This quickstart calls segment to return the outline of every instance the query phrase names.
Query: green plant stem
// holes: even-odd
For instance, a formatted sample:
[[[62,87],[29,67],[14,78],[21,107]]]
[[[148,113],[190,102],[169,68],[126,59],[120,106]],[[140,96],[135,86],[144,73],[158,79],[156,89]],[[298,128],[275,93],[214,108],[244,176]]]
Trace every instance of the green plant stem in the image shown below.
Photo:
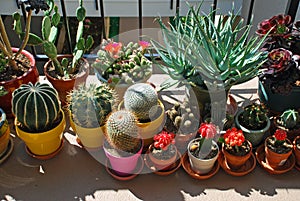
[[[29,39],[29,35],[31,22],[32,10],[31,10],[29,11],[28,12],[27,19],[25,29],[25,36],[23,40],[22,44],[15,56],[16,58],[19,55],[26,46]]]
[[[64,75],[64,73],[62,69],[61,65],[57,58],[56,57],[52,59],[52,61],[54,65],[56,72],[60,73],[58,74],[62,76]]]

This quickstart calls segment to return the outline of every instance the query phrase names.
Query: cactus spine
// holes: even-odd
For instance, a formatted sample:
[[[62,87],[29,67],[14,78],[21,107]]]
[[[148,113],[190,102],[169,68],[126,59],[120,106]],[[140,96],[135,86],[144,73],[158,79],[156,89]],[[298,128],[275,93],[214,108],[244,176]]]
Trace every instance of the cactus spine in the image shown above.
[[[46,83],[38,82],[34,84],[31,83],[27,84],[23,84],[17,89],[13,92],[12,97],[12,111],[16,118],[28,131],[33,132],[39,132],[48,130],[52,128],[52,126],[58,119],[60,111],[60,103],[57,91],[52,87]]]
[[[136,118],[131,112],[124,110],[118,110],[120,111],[113,112],[108,118],[106,124],[106,137],[111,146],[118,149],[119,150],[129,153],[135,153],[137,152],[140,145],[140,141],[136,119]]]
[[[78,86],[78,88],[73,90],[69,95],[69,107],[71,111],[74,122],[78,125],[82,127],[89,128],[93,128],[103,126],[105,122],[107,115],[116,107],[115,102],[116,104],[117,98],[116,93],[106,85],[102,84],[98,86],[94,84],[87,86],[82,84]]]
[[[281,115],[279,119],[279,121],[278,123],[283,126],[287,129],[292,129],[296,127],[300,120],[299,115],[299,114],[296,110],[292,109],[287,109],[289,110],[285,110]]]
[[[249,129],[256,130],[258,130],[262,128],[266,125],[268,116],[267,117],[268,111],[265,105],[264,104],[252,103],[244,108],[243,114],[239,116],[239,120],[243,126],[244,126]]]
[[[129,87],[125,93],[124,98],[124,103],[125,109],[131,111],[137,117],[139,121],[147,121],[152,118],[150,117],[154,114],[155,114],[159,106],[158,105],[158,96],[155,90],[150,84],[144,83],[139,83],[133,85]]]

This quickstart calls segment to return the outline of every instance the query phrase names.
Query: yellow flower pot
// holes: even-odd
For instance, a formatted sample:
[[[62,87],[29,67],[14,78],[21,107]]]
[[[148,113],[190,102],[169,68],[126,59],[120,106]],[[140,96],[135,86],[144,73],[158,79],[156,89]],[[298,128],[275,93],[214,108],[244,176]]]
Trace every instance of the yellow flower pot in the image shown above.
[[[104,138],[104,126],[93,128],[85,128],[78,125],[73,121],[72,116],[70,110],[69,113],[70,124],[75,133],[77,134],[82,144],[85,148],[93,149],[98,148],[103,146]]]
[[[32,154],[42,156],[48,155],[55,152],[57,150],[58,150],[61,145],[62,141],[63,133],[64,130],[66,125],[65,116],[63,111],[61,111],[62,115],[62,119],[60,123],[54,128],[48,131],[43,132],[39,133],[32,133],[26,132],[20,129],[17,125],[17,119],[15,119],[15,126],[17,135],[24,141],[27,147],[30,151]]]

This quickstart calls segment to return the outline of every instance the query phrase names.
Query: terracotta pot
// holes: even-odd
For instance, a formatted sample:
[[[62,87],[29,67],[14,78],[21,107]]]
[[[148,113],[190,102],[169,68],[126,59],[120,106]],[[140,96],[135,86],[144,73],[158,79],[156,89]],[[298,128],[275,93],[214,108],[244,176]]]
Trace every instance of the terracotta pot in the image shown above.
[[[159,159],[154,156],[152,152],[153,148],[154,145],[152,143],[149,147],[149,149],[148,154],[149,158],[155,166],[156,169],[159,170],[167,170],[171,167],[170,166],[174,164],[177,158],[177,149],[175,145],[174,147],[176,150],[175,155],[170,158],[165,160]]]
[[[296,137],[299,136],[300,136],[300,128],[296,129],[288,129],[284,127],[279,125],[277,122],[277,121],[279,117],[279,115],[275,117],[274,118],[273,120],[274,128],[273,134],[276,130],[277,129],[282,129],[286,131],[287,133],[287,137],[292,143]]]
[[[34,133],[26,132],[22,130],[17,125],[17,119],[15,119],[15,126],[17,135],[24,141],[27,147],[30,151],[32,154],[40,156],[50,155],[51,154],[58,150],[62,143],[62,136],[66,125],[65,116],[63,111],[61,111],[62,115],[62,119],[60,123],[54,128],[48,131],[43,132],[39,133]]]
[[[23,75],[16,78],[8,81],[4,81],[0,82],[0,86],[3,86],[8,92],[9,93],[1,97],[0,106],[4,111],[6,114],[8,118],[12,118],[13,116],[11,109],[12,107],[11,103],[12,97],[12,92],[16,89],[22,84],[28,84],[29,82],[36,83],[38,80],[39,76],[38,69],[37,71],[35,60],[32,54],[25,50],[24,49],[21,53],[27,57],[30,61],[31,68],[24,74]],[[12,48],[13,52],[17,52],[19,48]]]
[[[49,69],[52,65],[52,61],[50,59],[44,66],[44,73],[47,78],[47,79],[58,92],[59,96],[60,99],[63,106],[67,104],[66,97],[69,92],[75,87],[83,83],[85,83],[87,78],[89,74],[89,64],[87,60],[83,58],[82,59],[84,62],[83,69],[79,69],[81,73],[76,75],[76,78],[70,79],[59,79],[55,78],[50,75],[49,74]],[[58,56],[58,60],[62,60],[64,58],[72,58],[72,55],[64,55],[62,56]]]
[[[112,149],[106,141],[104,142],[103,147],[104,152],[110,163],[112,169],[120,176],[127,176],[131,174],[135,169],[137,165],[137,163],[141,155],[143,147],[143,139],[141,148],[137,153],[127,157],[123,157],[118,155],[116,155],[110,152],[109,149]]]
[[[217,143],[214,141],[212,141],[213,145],[217,147],[218,151],[218,153],[214,158],[206,159],[201,159],[196,157],[190,152],[190,148],[189,148],[195,141],[199,141],[200,139],[201,138],[197,138],[189,142],[188,146],[187,150],[188,149],[189,162],[190,162],[192,170],[197,173],[201,175],[202,175],[206,174],[210,172],[214,166],[215,163],[218,158],[219,154],[219,149]]]
[[[235,120],[235,124],[237,128],[242,130],[246,139],[250,141],[253,147],[258,147],[256,146],[260,145],[264,138],[265,137],[269,135],[270,131],[269,128],[270,130],[271,123],[269,118],[267,119],[267,123],[266,127],[260,130],[253,130],[249,129],[244,126],[240,124],[239,120],[239,116],[243,113],[243,110],[239,110],[241,111],[238,111],[234,119]]]
[[[296,145],[297,140],[300,140],[300,136],[298,136],[294,139],[293,144],[293,149],[296,159],[297,166],[299,166],[300,168],[300,149],[297,148],[297,143]],[[298,143],[299,145],[300,143],[300,142]]]
[[[246,141],[249,145],[250,143],[250,150],[246,155],[242,156],[234,155],[228,152],[224,147],[224,144],[222,147],[222,152],[225,158],[225,161],[230,168],[230,169],[235,170],[237,170],[241,168],[251,156],[252,150],[252,145],[247,139]]]
[[[7,148],[10,136],[10,128],[7,119],[6,120],[6,115],[4,111],[0,108],[0,156],[6,149]]]
[[[70,110],[69,111],[69,116],[70,124],[75,133],[77,134],[80,141],[82,145],[86,148],[91,149],[95,149],[99,148],[103,146],[104,138],[104,126],[100,127],[101,126],[94,128],[88,128],[82,127],[78,125],[73,121],[72,116]]]
[[[283,153],[279,154],[275,152],[268,148],[267,144],[267,140],[273,136],[269,136],[265,141],[265,151],[266,163],[271,167],[274,169],[278,169],[276,168],[283,166],[289,157],[292,153],[293,149],[292,149],[288,152],[287,153]],[[290,140],[286,139],[287,142],[291,144]]]

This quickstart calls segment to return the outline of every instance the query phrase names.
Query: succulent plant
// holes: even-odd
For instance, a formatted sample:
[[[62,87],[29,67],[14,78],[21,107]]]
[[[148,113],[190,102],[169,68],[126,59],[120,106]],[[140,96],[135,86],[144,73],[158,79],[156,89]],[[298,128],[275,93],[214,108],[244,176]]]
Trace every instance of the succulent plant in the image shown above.
[[[240,116],[238,117],[238,121],[239,119],[241,125],[249,129],[254,130],[259,130],[263,128],[267,124],[268,114],[268,110],[264,104],[262,103],[252,103],[244,108],[244,110]]]
[[[69,107],[71,111],[74,122],[81,127],[92,128],[103,126],[105,123],[106,118],[112,111],[116,106],[117,96],[114,90],[110,89],[107,85],[103,84],[97,86],[96,84],[90,84],[89,86],[82,84],[75,89],[70,93],[68,97]]]
[[[57,91],[53,87],[46,83],[38,82],[34,84],[31,83],[27,84],[23,84],[13,92],[12,97],[12,111],[15,116],[17,120],[21,125],[24,128],[31,132],[42,132],[52,128],[53,124],[55,124],[59,117],[61,107]]]
[[[136,117],[135,118],[134,114],[126,110],[120,110],[110,114],[107,120],[106,125],[106,133],[105,131],[106,138],[109,143],[112,147],[116,148],[119,150],[129,153],[136,153],[137,149],[139,148],[141,139],[139,136]]]
[[[282,126],[287,129],[291,130],[295,128],[300,122],[300,118],[299,114],[296,110],[292,109],[287,109],[289,110],[286,110],[282,113],[277,121],[277,123],[281,126]]]
[[[131,86],[126,90],[124,97],[124,105],[125,109],[130,111],[137,117],[139,121],[147,121],[153,117],[156,112],[157,112],[159,107],[158,102],[158,97],[157,93],[153,87],[149,84],[145,83],[139,83]]]
[[[13,13],[12,17],[14,21],[13,28],[15,32],[19,35],[22,41],[21,45],[17,53],[15,54],[13,53],[10,41],[6,31],[6,28],[2,20],[1,15],[0,17],[0,39],[1,37],[0,46],[0,54],[4,55],[7,62],[4,62],[2,58],[0,60],[0,65],[4,65],[5,63],[5,67],[11,68],[14,70],[18,70],[18,66],[16,61],[18,57],[18,56],[26,46],[29,41],[30,41],[30,37],[31,33],[30,32],[32,15],[32,11],[35,10],[35,13],[38,13],[40,9],[45,10],[49,9],[49,7],[45,0],[20,0],[16,2],[19,7],[22,4],[26,5],[27,16],[26,19],[25,31],[23,31],[21,23],[21,16],[19,12],[17,12]],[[0,66],[0,69],[4,67]]]
[[[136,43],[130,42],[126,45],[124,45],[120,42],[117,43],[110,39],[103,39],[101,46],[101,48],[97,53],[98,57],[92,65],[93,68],[112,86],[119,84],[132,84],[150,77],[152,73],[152,62],[145,57],[144,54],[150,43],[143,41]]]
[[[93,38],[89,35],[86,39],[83,38],[84,24],[84,20],[86,15],[86,11],[83,5],[82,0],[79,0],[79,5],[76,11],[76,15],[78,22],[76,37],[76,45],[73,51],[73,59],[71,63],[67,58],[63,58],[60,62],[57,58],[58,55],[56,46],[54,44],[57,38],[58,32],[58,27],[61,17],[58,11],[58,7],[54,3],[53,8],[54,12],[47,12],[44,17],[42,23],[42,37],[32,34],[31,39],[31,45],[42,45],[44,51],[48,58],[52,61],[56,71],[59,76],[63,76],[69,78],[69,74],[75,73],[78,68],[77,66],[79,61],[83,56],[83,54],[91,48],[94,42]]]
[[[199,126],[200,121],[199,118],[199,114],[196,113],[198,110],[194,107],[190,105],[188,100],[186,98],[181,105],[179,102],[175,102],[173,106],[174,107],[172,107],[166,111],[166,120],[165,129],[176,134],[187,134],[196,132]]]

